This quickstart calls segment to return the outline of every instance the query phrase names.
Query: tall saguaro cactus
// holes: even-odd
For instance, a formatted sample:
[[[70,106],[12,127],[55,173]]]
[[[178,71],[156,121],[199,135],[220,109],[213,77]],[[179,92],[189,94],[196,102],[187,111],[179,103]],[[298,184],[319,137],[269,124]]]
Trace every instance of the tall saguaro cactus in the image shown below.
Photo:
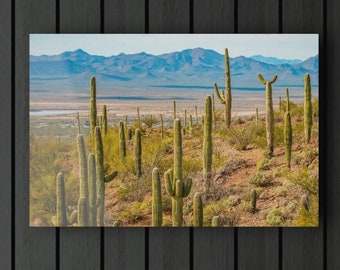
[[[225,120],[227,128],[229,128],[231,123],[231,108],[232,104],[231,87],[230,72],[229,57],[228,50],[226,47],[225,52],[225,73],[226,87],[225,92],[223,91],[219,92],[218,88],[216,83],[214,83],[214,90],[216,95],[218,99],[221,104],[224,104],[225,108]]]
[[[57,211],[56,226],[67,226],[67,218],[66,207],[65,190],[64,177],[62,173],[58,173],[56,180],[56,189],[57,201],[56,205]]]
[[[176,118],[174,122],[174,170],[169,169],[164,175],[165,184],[166,190],[168,194],[172,199],[172,222],[174,227],[182,226],[183,218],[183,199],[189,195],[191,188],[192,183],[192,179],[189,179],[183,182],[182,159],[182,143],[181,124],[180,119]]]
[[[266,131],[267,145],[268,155],[272,157],[274,150],[274,112],[273,108],[272,91],[272,85],[277,79],[277,75],[275,74],[270,81],[266,81],[261,74],[258,74],[258,78],[261,83],[265,85],[266,93]]]
[[[89,197],[88,201],[89,207],[89,226],[96,226],[97,222],[97,207],[96,203],[97,199],[96,182],[96,170],[95,157],[93,153],[90,153],[88,157],[88,177]]]
[[[312,103],[311,98],[312,100],[311,89],[310,76],[309,74],[305,74],[304,79],[304,125],[305,139],[307,143],[309,143],[311,138],[312,123]]]
[[[88,173],[87,160],[85,147],[83,135],[82,134],[78,134],[77,139],[77,144],[79,159],[79,189],[79,198],[84,198],[84,202],[82,203],[86,204],[84,207],[84,211],[88,211],[89,207],[88,206],[89,195],[88,182]],[[86,213],[86,216],[88,216],[88,213]]]
[[[285,154],[287,166],[289,168],[291,168],[291,158],[292,138],[292,133],[291,118],[290,114],[289,97],[289,92],[287,88],[286,91],[286,109],[284,121],[284,138],[285,150]]]
[[[96,172],[96,178],[97,200],[97,225],[100,226],[104,226],[104,214],[105,192],[105,183],[108,182],[112,181],[118,174],[119,173],[115,170],[112,174],[105,177],[104,173],[104,161],[103,146],[102,141],[101,132],[99,127],[95,127],[95,150]]]
[[[194,195],[193,204],[193,214],[194,222],[193,222],[194,227],[202,227],[203,225],[203,205],[200,193],[198,192],[197,191]]]
[[[137,178],[140,178],[142,174],[142,149],[141,138],[141,134],[140,129],[136,129],[135,134],[135,150],[134,148],[135,156],[135,160],[136,174]]]
[[[257,194],[256,190],[254,189],[252,189],[251,192],[251,210],[252,214],[255,214],[256,210]]]
[[[94,149],[95,139],[95,128],[97,125],[97,116],[96,97],[96,79],[93,75],[90,80],[90,140],[92,149]]]
[[[205,101],[205,112],[204,131],[203,152],[203,168],[205,177],[208,173],[212,172],[211,171],[212,163],[212,115],[213,114],[212,109],[212,100],[210,95],[207,95]]]
[[[101,122],[102,134],[105,135],[107,134],[107,110],[106,105],[103,105],[102,107],[102,111]]]
[[[159,169],[158,168],[154,168],[152,174],[152,226],[157,227],[161,227],[162,225],[162,200],[161,185]]]
[[[121,120],[119,123],[119,147],[120,155],[121,159],[125,159],[126,157],[126,147],[125,130],[124,124]]]

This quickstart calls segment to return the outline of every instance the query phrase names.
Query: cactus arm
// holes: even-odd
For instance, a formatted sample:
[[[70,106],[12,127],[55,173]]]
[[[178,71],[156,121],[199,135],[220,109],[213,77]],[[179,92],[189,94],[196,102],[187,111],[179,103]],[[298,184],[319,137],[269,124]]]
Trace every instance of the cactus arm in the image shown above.
[[[270,84],[274,83],[277,79],[278,76],[275,74],[275,76],[274,74],[271,80],[272,81],[267,82]]]
[[[257,73],[258,79],[260,82],[261,83],[265,85],[266,85],[266,81],[260,73],[258,75]]]
[[[172,197],[176,194],[174,194],[174,190],[172,181],[171,177],[171,173],[169,170],[164,173],[164,177],[165,187],[167,192],[170,197]]]
[[[216,83],[214,83],[214,89],[215,95],[216,95],[218,99],[221,104],[225,104],[224,93],[223,89],[221,92],[223,96],[221,96],[220,91],[219,93],[218,87]]]
[[[184,198],[188,196],[190,193],[192,185],[192,180],[190,177],[183,185],[182,197]]]
[[[109,175],[105,176],[104,178],[104,182],[106,183],[110,182],[118,175],[118,171],[115,171]]]

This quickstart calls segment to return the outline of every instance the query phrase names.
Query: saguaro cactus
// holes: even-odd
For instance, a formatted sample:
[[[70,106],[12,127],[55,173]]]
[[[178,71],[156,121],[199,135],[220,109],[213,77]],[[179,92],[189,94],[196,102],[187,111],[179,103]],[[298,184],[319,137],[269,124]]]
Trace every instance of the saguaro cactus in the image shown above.
[[[223,91],[219,92],[218,88],[216,83],[214,83],[214,90],[216,95],[218,99],[221,104],[224,104],[225,108],[225,120],[227,128],[229,128],[231,123],[231,110],[232,102],[231,89],[230,70],[229,59],[228,50],[226,47],[225,52],[225,73],[226,87],[225,92]]]
[[[141,129],[141,123],[140,112],[139,107],[137,107],[137,128]]]
[[[89,195],[88,184],[88,173],[87,162],[86,153],[83,135],[82,134],[78,134],[77,139],[77,144],[79,159],[79,172],[80,186],[79,184],[80,190],[80,198],[83,197],[88,200]]]
[[[255,189],[252,189],[251,192],[251,211],[254,215],[256,211],[257,193]]]
[[[289,169],[291,166],[291,158],[292,138],[292,131],[291,120],[289,104],[289,92],[287,88],[286,90],[286,109],[284,121],[284,138],[285,150],[285,154],[287,166]]]
[[[196,127],[198,124],[198,112],[197,105],[195,105],[195,109],[196,121]]]
[[[203,205],[200,193],[198,192],[197,191],[194,195],[193,209],[194,227],[199,227],[203,226]]]
[[[79,135],[81,133],[80,124],[80,119],[79,112],[77,112],[76,117],[77,121],[78,133]]]
[[[96,79],[93,75],[90,80],[90,138],[91,146],[94,150],[95,138],[95,128],[97,125],[97,116],[96,97]]]
[[[274,112],[273,108],[272,91],[272,85],[277,79],[277,75],[274,75],[270,81],[266,81],[261,74],[258,74],[258,78],[261,83],[265,85],[266,93],[266,131],[267,145],[268,155],[272,157],[274,150]]]
[[[152,174],[152,226],[156,227],[158,226],[162,226],[162,200],[161,185],[159,169],[158,168],[154,168]]]
[[[183,216],[183,199],[189,195],[191,188],[192,183],[192,179],[189,179],[183,182],[182,161],[182,145],[181,124],[180,119],[176,118],[174,122],[174,170],[169,169],[164,175],[165,181],[165,186],[168,194],[172,199],[172,222],[174,227],[182,226]]]
[[[137,178],[140,178],[142,174],[142,152],[141,137],[141,133],[139,129],[136,129],[135,134],[135,147],[134,151],[135,155],[135,162],[136,174]]]
[[[88,177],[89,197],[88,201],[89,207],[89,226],[96,226],[97,222],[96,223],[97,215],[97,209],[96,202],[97,198],[96,189],[96,170],[95,157],[93,153],[90,153],[88,157]]]
[[[80,197],[78,201],[78,225],[79,227],[83,226],[89,226],[88,206],[88,203],[85,197]]]
[[[259,120],[258,113],[258,108],[256,108],[255,117],[255,123],[257,127],[258,125],[258,118]]]
[[[208,95],[205,100],[205,115],[204,120],[205,118],[204,125],[204,131],[203,152],[203,169],[205,177],[208,173],[212,172],[211,171],[212,163],[212,102],[211,97],[212,96]]]
[[[311,97],[312,99],[311,92],[310,74],[305,74],[304,79],[304,125],[305,139],[307,143],[309,143],[311,138],[311,133],[313,121],[312,123],[312,104]]]
[[[124,124],[121,120],[119,123],[119,147],[120,155],[121,159],[124,159],[126,156],[126,147],[125,130]]]
[[[96,177],[97,199],[97,225],[100,226],[104,226],[104,214],[105,192],[105,182],[109,182],[113,180],[118,174],[119,173],[115,170],[112,174],[105,177],[104,172],[104,163],[103,146],[102,141],[101,132],[99,127],[95,127],[95,150],[96,172]]]
[[[101,124],[102,134],[106,135],[107,133],[107,112],[106,105],[104,105],[103,104],[102,109]]]
[[[64,177],[62,173],[58,173],[56,180],[56,189],[57,201],[56,205],[57,213],[56,222],[56,226],[67,226],[67,216],[66,209],[65,190]]]
[[[83,135],[82,134],[78,134],[77,139],[77,144],[79,159],[79,183],[80,191],[79,189],[80,198],[84,198],[85,199],[83,203],[87,205],[84,206],[84,210],[88,211],[89,208],[87,204],[88,204],[89,197],[88,180],[88,171],[86,153]],[[88,216],[88,212],[86,215]]]

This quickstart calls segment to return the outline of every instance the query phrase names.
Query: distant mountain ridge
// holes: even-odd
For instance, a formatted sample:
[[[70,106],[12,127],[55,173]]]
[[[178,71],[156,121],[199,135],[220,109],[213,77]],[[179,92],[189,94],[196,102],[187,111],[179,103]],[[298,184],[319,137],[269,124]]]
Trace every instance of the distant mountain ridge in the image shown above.
[[[200,48],[196,48],[158,55],[154,55],[143,52],[132,54],[120,54],[108,57],[92,55],[80,49],[73,51],[69,51],[56,55],[30,56],[30,75],[31,89],[54,88],[72,85],[73,88],[82,88],[88,85],[90,76],[93,75],[105,85],[118,86],[134,86],[144,87],[158,85],[211,86],[215,81],[224,88],[225,64],[224,55],[212,50]],[[303,61],[297,59],[291,60],[256,55],[251,57],[239,56],[230,59],[230,65],[232,86],[238,87],[261,86],[257,80],[257,73],[261,73],[266,78],[271,78],[274,74],[278,74],[277,85],[302,85],[304,73],[309,73],[313,84],[318,84],[318,54]]]

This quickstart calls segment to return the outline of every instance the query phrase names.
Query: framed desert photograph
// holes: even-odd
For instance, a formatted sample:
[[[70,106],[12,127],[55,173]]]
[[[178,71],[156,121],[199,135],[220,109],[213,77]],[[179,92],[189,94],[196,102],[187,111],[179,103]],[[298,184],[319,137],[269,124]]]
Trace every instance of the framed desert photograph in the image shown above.
[[[81,226],[131,227],[319,227],[319,34],[30,34],[29,76],[30,176],[30,226],[44,227]]]

